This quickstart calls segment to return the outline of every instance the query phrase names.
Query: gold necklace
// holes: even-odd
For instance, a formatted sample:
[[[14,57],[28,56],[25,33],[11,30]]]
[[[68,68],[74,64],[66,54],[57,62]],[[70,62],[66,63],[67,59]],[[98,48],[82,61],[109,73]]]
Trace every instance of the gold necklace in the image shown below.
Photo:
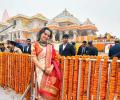
[[[40,45],[44,47],[47,45],[47,42],[39,41]]]

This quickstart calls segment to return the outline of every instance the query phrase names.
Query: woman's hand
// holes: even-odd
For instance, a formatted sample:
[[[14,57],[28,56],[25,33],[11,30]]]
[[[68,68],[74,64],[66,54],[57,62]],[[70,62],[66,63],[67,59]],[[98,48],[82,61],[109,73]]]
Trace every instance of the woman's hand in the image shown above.
[[[45,70],[41,65],[38,60],[36,56],[32,56],[32,59],[36,66],[40,69],[45,72]]]
[[[45,69],[45,72],[46,74],[50,74],[52,71],[54,67],[53,65],[53,63],[50,67]]]

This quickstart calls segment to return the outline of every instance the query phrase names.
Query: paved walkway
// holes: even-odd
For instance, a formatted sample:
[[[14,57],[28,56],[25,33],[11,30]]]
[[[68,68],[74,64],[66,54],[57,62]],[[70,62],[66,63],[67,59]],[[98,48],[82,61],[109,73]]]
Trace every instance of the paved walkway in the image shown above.
[[[1,87],[0,88],[0,100],[20,100],[20,98],[21,96],[16,94],[13,90],[9,89],[5,89]]]

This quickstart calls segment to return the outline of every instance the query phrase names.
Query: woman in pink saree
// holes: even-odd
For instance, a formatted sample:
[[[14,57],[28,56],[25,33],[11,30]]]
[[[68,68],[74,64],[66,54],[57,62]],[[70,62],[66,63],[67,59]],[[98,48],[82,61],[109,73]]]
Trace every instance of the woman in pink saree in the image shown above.
[[[37,90],[39,95],[39,97],[38,95],[39,100],[59,100],[59,97],[58,97],[60,93],[61,85],[61,75],[58,62],[55,59],[56,53],[53,45],[49,43],[48,44],[48,40],[52,38],[52,31],[47,27],[45,27],[41,29],[38,34],[37,38],[38,38],[37,42],[34,43],[31,48],[32,50],[32,55],[33,61],[35,64],[36,68],[37,80],[38,86],[38,90]]]

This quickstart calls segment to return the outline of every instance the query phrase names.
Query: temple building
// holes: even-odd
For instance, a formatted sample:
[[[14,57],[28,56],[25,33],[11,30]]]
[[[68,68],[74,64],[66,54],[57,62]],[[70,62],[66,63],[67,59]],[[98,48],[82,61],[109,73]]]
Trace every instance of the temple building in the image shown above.
[[[0,41],[7,40],[7,39],[12,40],[26,40],[26,38],[29,38],[33,40],[33,41],[36,40],[36,36],[38,32],[42,27],[46,26],[53,30],[53,41],[61,41],[62,39],[62,35],[65,34],[69,34],[70,38],[71,41],[75,41],[80,42],[84,40],[94,40],[94,39],[96,36],[97,27],[89,20],[91,19],[86,19],[86,21],[82,23],[75,17],[65,9],[64,11],[63,11],[58,15],[52,19],[49,19],[44,16],[41,14],[40,13],[30,17],[25,15],[19,14],[15,16],[9,17],[7,11],[5,11],[3,15],[3,19],[1,23],[0,21],[0,30],[2,30],[7,27],[9,27],[16,19],[16,25],[13,27],[12,27],[5,31],[0,33]]]

